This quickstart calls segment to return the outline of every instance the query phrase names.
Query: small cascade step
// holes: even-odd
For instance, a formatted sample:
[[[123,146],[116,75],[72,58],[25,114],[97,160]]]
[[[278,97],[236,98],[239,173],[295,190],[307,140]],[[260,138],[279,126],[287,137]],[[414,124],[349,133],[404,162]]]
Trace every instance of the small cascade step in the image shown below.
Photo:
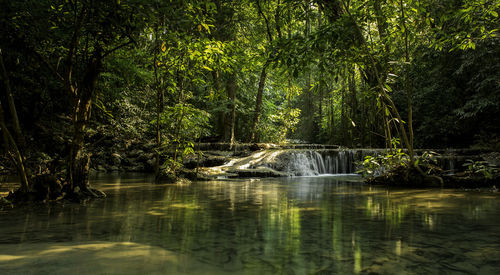
[[[245,154],[231,154],[232,157],[226,157],[227,161],[222,165],[217,166],[205,169],[208,176],[212,175],[226,175],[230,176],[235,175],[239,177],[258,177],[281,176],[311,176],[335,174],[351,174],[356,172],[359,167],[357,163],[363,161],[365,157],[369,155],[373,156],[385,153],[385,149],[290,149],[274,148],[272,149],[261,149]],[[467,159],[477,160],[480,156],[461,156],[445,154],[446,155],[438,155],[438,165],[451,173],[460,168]]]
[[[356,169],[355,161],[361,161],[364,155],[359,153],[355,150],[331,150],[317,151],[310,150],[304,151],[292,152],[290,162],[287,168],[287,172],[296,176],[311,176],[325,174],[347,174],[354,173]]]

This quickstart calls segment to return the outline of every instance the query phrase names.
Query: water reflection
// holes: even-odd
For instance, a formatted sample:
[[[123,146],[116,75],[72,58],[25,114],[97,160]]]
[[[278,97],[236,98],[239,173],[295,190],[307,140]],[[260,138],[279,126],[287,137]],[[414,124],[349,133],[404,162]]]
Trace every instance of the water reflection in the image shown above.
[[[453,190],[404,190],[365,186],[354,177],[289,178],[285,179],[200,182],[184,185],[152,185],[152,177],[136,176],[125,177],[103,177],[95,179],[96,186],[107,191],[108,199],[91,202],[87,205],[68,205],[42,206],[0,213],[0,273],[7,274],[23,272],[52,273],[135,273],[257,274],[323,274],[380,273],[384,274],[405,273],[500,273],[500,196],[495,193],[466,192]]]

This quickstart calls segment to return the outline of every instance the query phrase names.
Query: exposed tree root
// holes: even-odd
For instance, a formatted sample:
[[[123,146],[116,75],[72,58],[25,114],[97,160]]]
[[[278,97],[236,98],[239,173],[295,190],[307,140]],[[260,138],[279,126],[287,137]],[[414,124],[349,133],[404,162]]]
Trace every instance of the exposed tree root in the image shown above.
[[[2,198],[2,206],[10,205],[23,204],[35,202],[39,202],[46,203],[62,201],[76,202],[78,203],[87,201],[91,199],[106,197],[105,193],[90,186],[91,185],[86,185],[82,188],[76,186],[72,191],[69,184],[63,182],[61,179],[54,175],[50,174],[41,174],[30,177],[30,187],[27,192],[20,189],[11,192],[4,198]]]

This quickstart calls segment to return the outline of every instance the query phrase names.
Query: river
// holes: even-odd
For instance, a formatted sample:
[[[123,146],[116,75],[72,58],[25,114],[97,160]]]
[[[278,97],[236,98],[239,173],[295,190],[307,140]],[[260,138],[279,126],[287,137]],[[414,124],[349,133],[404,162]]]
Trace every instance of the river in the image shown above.
[[[28,206],[0,212],[0,274],[357,274],[500,274],[500,196],[499,192],[444,189],[403,189],[366,186],[355,176],[299,177],[268,179],[226,180],[185,184],[154,185],[150,176],[138,174],[121,175],[101,175],[93,178],[93,186],[107,192],[107,199],[90,201],[86,205],[66,204]]]

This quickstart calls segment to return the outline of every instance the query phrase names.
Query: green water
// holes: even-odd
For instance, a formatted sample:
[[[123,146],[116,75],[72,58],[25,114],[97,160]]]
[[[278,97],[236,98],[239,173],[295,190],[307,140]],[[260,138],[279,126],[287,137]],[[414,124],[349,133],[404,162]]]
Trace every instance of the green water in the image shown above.
[[[484,191],[390,189],[366,186],[353,177],[328,177],[202,182],[180,185],[153,185],[151,177],[138,175],[122,177],[108,175],[94,179],[94,185],[109,194],[107,199],[93,201],[84,205],[65,205],[39,206],[0,212],[0,274],[356,274],[500,274],[500,194]]]

